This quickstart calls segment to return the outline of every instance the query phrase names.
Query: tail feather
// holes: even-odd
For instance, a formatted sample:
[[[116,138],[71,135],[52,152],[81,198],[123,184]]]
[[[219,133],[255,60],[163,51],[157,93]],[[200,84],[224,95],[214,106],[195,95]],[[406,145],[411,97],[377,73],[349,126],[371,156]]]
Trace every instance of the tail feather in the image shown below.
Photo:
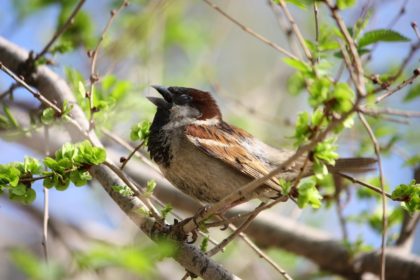
[[[357,157],[353,158],[341,158],[336,160],[336,164],[334,166],[330,166],[329,169],[331,173],[338,172],[361,173],[372,171],[376,169],[377,168],[373,165],[377,162],[377,160],[373,158],[368,158]]]

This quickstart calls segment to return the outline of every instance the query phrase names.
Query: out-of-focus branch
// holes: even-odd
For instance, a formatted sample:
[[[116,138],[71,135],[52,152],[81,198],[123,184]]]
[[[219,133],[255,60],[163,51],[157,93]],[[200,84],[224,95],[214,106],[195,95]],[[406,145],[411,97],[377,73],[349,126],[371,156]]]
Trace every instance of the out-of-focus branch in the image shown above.
[[[363,273],[368,272],[379,274],[381,259],[380,252],[363,253],[353,256],[351,254],[339,240],[335,239],[325,232],[298,223],[287,218],[272,214],[268,212],[262,212],[254,221],[245,232],[252,237],[256,244],[263,248],[271,248],[276,247],[305,257],[315,263],[322,269],[333,272],[351,279],[358,279]],[[404,253],[395,249],[388,248],[386,251],[386,271],[387,279],[414,279],[420,274],[420,257],[413,255]],[[242,211],[235,211],[235,214],[246,213]]]

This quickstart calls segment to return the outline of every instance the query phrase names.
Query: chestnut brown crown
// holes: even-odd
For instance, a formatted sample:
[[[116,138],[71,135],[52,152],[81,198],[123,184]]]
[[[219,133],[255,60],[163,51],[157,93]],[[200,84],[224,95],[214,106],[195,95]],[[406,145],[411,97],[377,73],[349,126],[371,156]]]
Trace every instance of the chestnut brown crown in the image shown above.
[[[204,91],[192,88],[184,87],[166,87],[154,85],[153,87],[160,93],[163,98],[149,97],[148,98],[151,102],[155,104],[158,108],[163,109],[169,110],[173,105],[182,106],[189,106],[197,110],[202,114],[196,119],[203,120],[214,118],[222,119],[222,115],[215,101],[209,92]]]

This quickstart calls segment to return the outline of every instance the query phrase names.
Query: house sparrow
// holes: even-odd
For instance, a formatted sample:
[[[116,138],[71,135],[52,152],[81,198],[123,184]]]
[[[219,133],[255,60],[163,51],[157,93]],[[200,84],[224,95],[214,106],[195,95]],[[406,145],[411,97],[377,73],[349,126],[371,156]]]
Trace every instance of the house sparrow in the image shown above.
[[[148,150],[152,159],[157,163],[164,176],[175,186],[185,193],[203,202],[212,203],[217,202],[256,178],[263,176],[294,154],[293,150],[274,148],[257,139],[247,132],[224,122],[219,108],[210,93],[193,88],[153,86],[164,98],[150,97],[147,98],[158,107],[152,123],[148,143]],[[276,178],[272,178],[243,199],[259,198],[264,200],[281,196],[281,189]],[[339,159],[332,170],[347,171],[362,171],[368,168],[373,162],[368,159]],[[288,181],[293,181],[300,173],[307,155],[301,157],[277,176]],[[306,164],[302,176],[311,175],[312,162]]]

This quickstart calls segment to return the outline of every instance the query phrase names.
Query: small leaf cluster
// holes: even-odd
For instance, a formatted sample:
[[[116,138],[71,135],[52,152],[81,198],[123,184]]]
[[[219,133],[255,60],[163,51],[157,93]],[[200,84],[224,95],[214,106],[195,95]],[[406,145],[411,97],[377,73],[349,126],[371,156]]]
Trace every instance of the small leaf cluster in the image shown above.
[[[117,192],[124,197],[130,197],[134,195],[133,189],[132,191],[128,186],[122,185],[115,185],[111,187],[113,188],[112,189]]]
[[[71,144],[66,144],[55,153],[55,157],[46,157],[43,162],[50,171],[50,176],[44,180],[44,186],[49,188],[54,187],[58,190],[66,190],[71,181],[75,186],[84,186],[91,178],[91,177],[87,170],[92,166],[100,164],[104,162],[106,158],[106,153],[103,148],[95,147],[87,140],[75,145]]]
[[[63,101],[63,108],[61,109],[61,113],[56,112],[54,109],[50,107],[43,110],[40,116],[41,123],[45,125],[50,125],[58,118],[62,118],[69,115],[71,111],[73,108],[72,104],[71,106],[67,101]]]
[[[96,85],[92,94],[93,100],[92,107],[94,114],[95,123],[106,126],[111,126],[119,121],[116,115],[116,107],[118,106],[121,111],[125,111],[120,106],[124,106],[123,102],[128,95],[132,92],[133,87],[131,82],[127,80],[120,80],[114,75],[111,74],[101,77]],[[90,104],[88,99],[89,95],[85,80],[82,74],[78,71],[72,68],[66,68],[65,70],[67,78],[72,89],[76,93],[75,96],[78,104],[87,115],[90,114]]]
[[[26,204],[32,203],[36,197],[36,193],[31,187],[30,181],[34,175],[38,175],[42,174],[43,170],[42,166],[38,160],[34,158],[30,157],[25,157],[24,162],[15,162],[7,164],[0,165],[0,193],[7,189],[9,196],[11,200]]]
[[[401,206],[411,214],[412,214],[416,211],[420,211],[420,184],[417,184],[415,180],[413,180],[408,184],[401,184],[393,191],[391,196],[393,200],[402,201]]]
[[[145,121],[140,122],[132,126],[130,135],[130,139],[133,141],[137,141],[140,140],[145,141],[146,144],[149,136],[150,132],[149,132],[151,124],[149,121],[145,120]]]
[[[335,139],[331,138],[324,141],[318,143],[315,147],[312,152],[313,166],[313,171],[315,176],[318,180],[322,180],[328,173],[327,165],[334,165],[335,161],[338,157],[338,155],[335,151],[336,149],[336,145],[334,145]]]
[[[322,196],[316,187],[317,182],[315,177],[311,176],[311,177],[303,179],[299,185],[298,188],[298,196],[297,203],[300,208],[303,208],[309,205],[313,208],[320,208],[321,204]]]
[[[54,157],[46,157],[42,164],[36,159],[32,157],[25,157],[24,161],[0,165],[0,192],[7,190],[10,199],[23,203],[31,203],[36,197],[36,193],[31,187],[33,182],[37,180],[43,180],[43,185],[48,188],[54,187],[58,190],[66,190],[71,181],[76,186],[84,186],[91,178],[88,170],[91,166],[100,164],[106,160],[106,154],[104,149],[92,146],[88,140],[77,144],[66,144],[55,153]]]

